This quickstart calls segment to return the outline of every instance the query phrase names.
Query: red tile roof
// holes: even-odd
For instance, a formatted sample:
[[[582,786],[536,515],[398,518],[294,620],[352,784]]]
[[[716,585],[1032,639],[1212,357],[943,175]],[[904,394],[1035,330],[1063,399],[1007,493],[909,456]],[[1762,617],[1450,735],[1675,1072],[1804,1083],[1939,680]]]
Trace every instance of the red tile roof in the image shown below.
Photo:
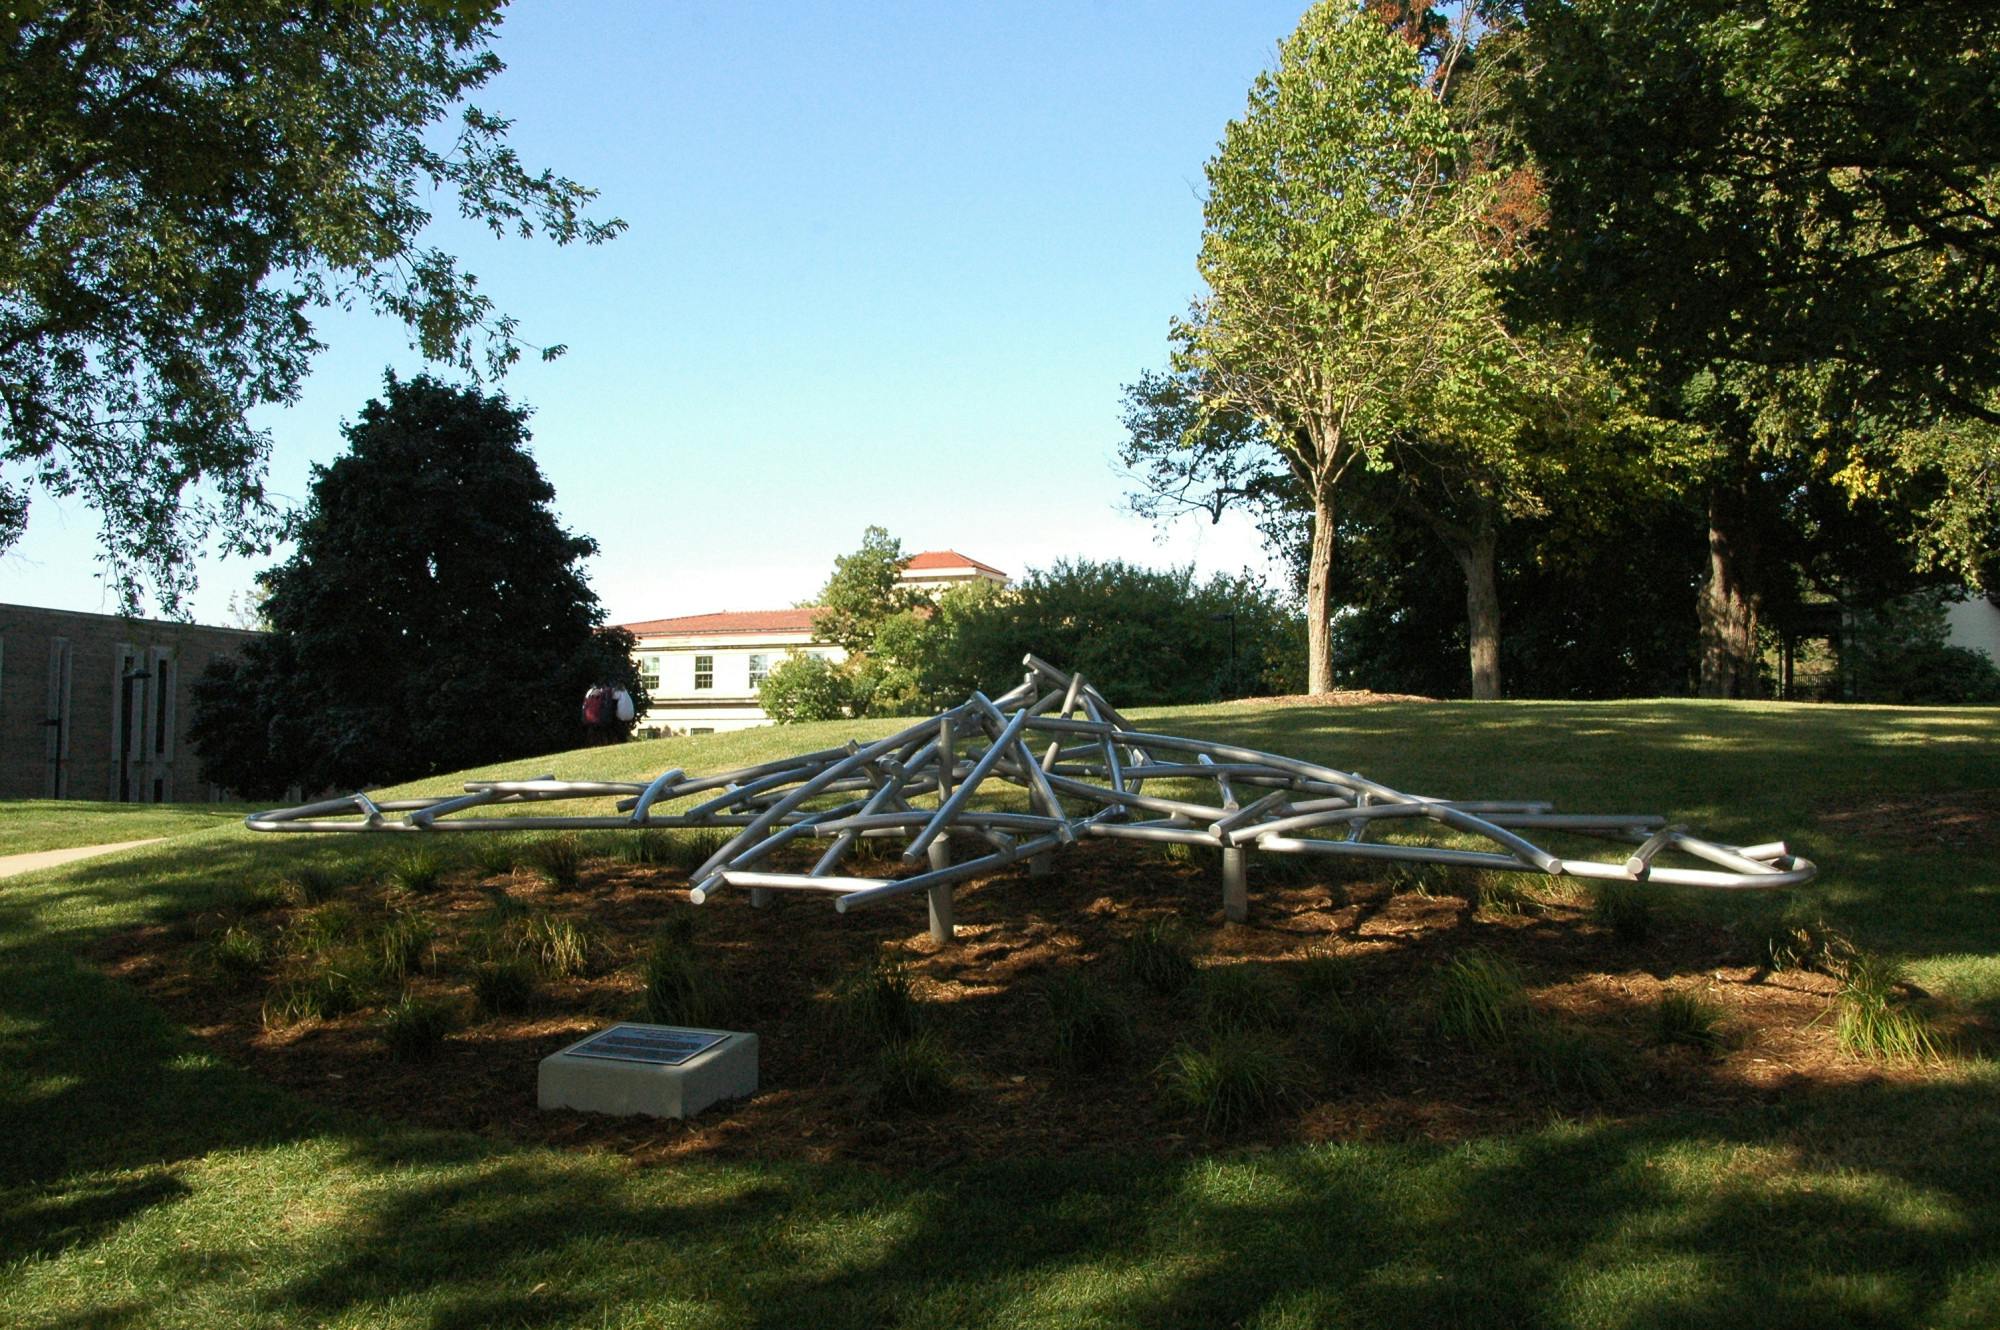
[[[903,565],[905,571],[926,571],[969,567],[1003,578],[1007,576],[1003,571],[952,550],[923,551],[910,557]]]
[[[742,633],[746,634],[810,632],[817,607],[799,607],[777,610],[722,612],[628,623],[620,626],[639,637],[690,636]]]

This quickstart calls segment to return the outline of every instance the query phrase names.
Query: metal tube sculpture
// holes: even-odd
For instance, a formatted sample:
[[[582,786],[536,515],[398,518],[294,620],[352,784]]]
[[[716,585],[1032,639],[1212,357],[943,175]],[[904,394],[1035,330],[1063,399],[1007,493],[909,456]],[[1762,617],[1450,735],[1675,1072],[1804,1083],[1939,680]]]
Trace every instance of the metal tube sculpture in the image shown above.
[[[1091,837],[1203,846],[1221,852],[1226,916],[1245,917],[1245,851],[1421,863],[1729,890],[1790,888],[1813,879],[1817,869],[1780,842],[1742,847],[1712,842],[1652,814],[1559,814],[1549,802],[1439,799],[1410,795],[1356,774],[1228,743],[1139,730],[1084,679],[1030,655],[1023,684],[996,699],[976,693],[956,707],[878,739],[704,777],[670,769],[647,783],[534,780],[469,782],[462,796],[375,801],[363,793],[250,816],[245,825],[263,832],[436,833],[450,831],[565,829],[724,828],[734,833],[692,876],[691,899],[699,905],[726,888],[746,888],[760,905],[772,890],[828,893],[841,913],[921,891],[929,895],[933,933],[950,937],[952,885],[1026,859],[1039,872],[1053,852]],[[901,840],[903,865],[925,870],[899,878],[842,875],[839,870],[861,838]],[[1559,858],[1527,837],[1546,832],[1581,834],[1634,845],[1622,858]],[[615,797],[617,815],[553,816],[512,812],[512,805]],[[776,871],[760,864],[794,841],[831,842],[806,872]],[[1415,842],[1407,833],[1441,829],[1482,847]],[[1027,797],[1024,810],[995,807],[1008,789]],[[1661,863],[1670,851],[1703,866]],[[1182,798],[1190,784],[1208,795]]]

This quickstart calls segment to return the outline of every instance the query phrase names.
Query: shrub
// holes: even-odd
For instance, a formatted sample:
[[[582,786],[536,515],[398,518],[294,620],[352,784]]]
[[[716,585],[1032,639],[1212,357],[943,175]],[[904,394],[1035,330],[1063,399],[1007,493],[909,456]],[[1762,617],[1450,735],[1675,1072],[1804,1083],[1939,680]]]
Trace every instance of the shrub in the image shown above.
[[[426,895],[436,891],[441,884],[444,870],[442,859],[428,845],[405,850],[393,859],[387,873],[387,880],[391,886],[413,894]]]
[[[1849,963],[1838,997],[1837,1036],[1842,1047],[1858,1056],[1897,1060],[1932,1061],[1941,1059],[1941,1050],[1926,1018],[1897,1001],[1895,990],[1905,981],[1903,967],[1894,960],[1858,951]]]
[[[536,996],[534,972],[522,958],[483,962],[475,967],[473,978],[473,994],[480,1010],[491,1015],[508,1015],[525,1013],[533,1006]]]
[[[1726,1051],[1732,1041],[1721,1008],[1692,992],[1680,991],[1663,994],[1655,1009],[1652,1022],[1652,1039],[1656,1044],[1686,1046],[1714,1056]]]
[[[377,972],[386,980],[397,983],[404,981],[415,968],[426,968],[433,955],[435,928],[428,919],[413,913],[399,912],[391,917],[373,936],[371,948]]]
[[[1123,942],[1123,959],[1127,973],[1149,989],[1164,995],[1176,994],[1195,978],[1196,972],[1185,930],[1178,921],[1169,917],[1160,917],[1149,921]]]
[[[574,888],[578,884],[584,859],[584,845],[581,837],[571,831],[543,837],[534,844],[532,862],[537,873],[553,887],[566,890]]]
[[[1203,1019],[1210,1029],[1219,1033],[1246,1029],[1273,1030],[1285,1024],[1290,1014],[1284,990],[1269,972],[1257,967],[1237,964],[1207,968],[1201,972],[1201,998]]]
[[[229,926],[211,940],[207,948],[207,958],[212,969],[225,980],[240,983],[253,976],[264,967],[269,957],[269,945],[262,934],[244,924],[238,923]]]
[[[1486,952],[1473,950],[1456,957],[1439,970],[1436,995],[1436,1023],[1441,1034],[1477,1047],[1494,1047],[1506,1044],[1532,1016],[1518,973],[1506,962]]]
[[[840,987],[838,999],[842,1023],[852,1032],[888,1044],[907,1040],[915,1035],[919,1011],[908,973],[900,963],[886,956],[847,975]]]
[[[1620,946],[1631,947],[1643,944],[1650,936],[1652,924],[1652,902],[1646,887],[1638,883],[1618,881],[1600,881],[1594,884],[1593,917],[1610,931],[1615,942]]]
[[[925,1111],[942,1106],[952,1095],[955,1080],[953,1062],[948,1049],[933,1032],[927,1032],[887,1042],[877,1051],[874,1061],[875,1104],[884,1111]]]
[[[1051,1020],[1053,1057],[1059,1066],[1070,1071],[1087,1071],[1120,1063],[1133,1051],[1134,1035],[1130,1019],[1111,991],[1087,973],[1069,972],[1051,979],[1042,989],[1041,998]]]
[[[668,941],[656,946],[643,966],[643,1010],[646,1021],[665,1025],[714,1028],[725,1023],[730,1002],[726,988],[698,954],[686,946]]]
[[[1166,1092],[1175,1105],[1196,1117],[1205,1131],[1224,1134],[1271,1114],[1291,1092],[1298,1079],[1288,1058],[1274,1047],[1250,1036],[1213,1037],[1203,1046],[1181,1043],[1170,1053],[1162,1069]]]
[[[429,1060],[441,1050],[445,1039],[458,1025],[457,1015],[450,1005],[439,1000],[419,998],[405,992],[400,999],[384,1011],[380,1021],[381,1036],[392,1057],[404,1061]]]
[[[1331,1070],[1343,1072],[1371,1071],[1393,1065],[1398,1058],[1396,1018],[1392,1009],[1380,1000],[1354,1000],[1327,993],[1318,1005],[1313,1031],[1322,1062]]]

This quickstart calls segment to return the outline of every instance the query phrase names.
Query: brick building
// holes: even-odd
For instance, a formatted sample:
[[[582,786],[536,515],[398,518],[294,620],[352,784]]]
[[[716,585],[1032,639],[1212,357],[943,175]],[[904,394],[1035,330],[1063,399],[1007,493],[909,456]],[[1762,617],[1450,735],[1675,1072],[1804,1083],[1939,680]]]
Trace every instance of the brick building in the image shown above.
[[[259,634],[241,630],[0,604],[0,798],[74,798],[156,803],[208,801],[221,795],[198,780],[198,763],[187,740],[192,685],[213,658],[235,653]]]

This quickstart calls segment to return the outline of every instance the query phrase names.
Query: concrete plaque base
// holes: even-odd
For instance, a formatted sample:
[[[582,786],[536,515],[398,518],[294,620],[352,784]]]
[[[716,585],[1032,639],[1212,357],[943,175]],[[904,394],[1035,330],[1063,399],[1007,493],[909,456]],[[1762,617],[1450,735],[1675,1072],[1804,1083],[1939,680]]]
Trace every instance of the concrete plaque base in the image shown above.
[[[593,1035],[543,1059],[538,1070],[538,1104],[541,1109],[567,1108],[607,1114],[686,1118],[719,1101],[753,1095],[758,1087],[758,1040],[754,1033],[624,1023]]]

